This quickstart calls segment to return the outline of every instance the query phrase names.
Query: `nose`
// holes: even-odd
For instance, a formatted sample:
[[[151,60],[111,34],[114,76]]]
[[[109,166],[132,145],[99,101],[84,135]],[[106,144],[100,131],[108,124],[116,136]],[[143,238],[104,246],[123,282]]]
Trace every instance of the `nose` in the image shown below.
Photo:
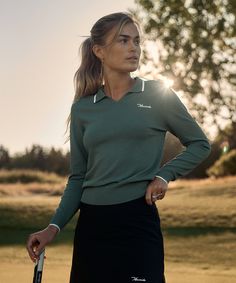
[[[138,47],[133,40],[130,40],[129,47],[131,50],[136,50]]]

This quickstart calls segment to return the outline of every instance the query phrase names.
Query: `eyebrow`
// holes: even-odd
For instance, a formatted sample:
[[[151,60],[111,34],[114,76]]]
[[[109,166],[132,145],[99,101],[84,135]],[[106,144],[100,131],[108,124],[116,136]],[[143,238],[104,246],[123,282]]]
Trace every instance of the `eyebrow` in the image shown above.
[[[128,38],[132,38],[131,36],[124,34],[120,34],[119,37],[121,36],[122,37]],[[140,37],[140,36],[138,35],[133,38],[141,38]]]

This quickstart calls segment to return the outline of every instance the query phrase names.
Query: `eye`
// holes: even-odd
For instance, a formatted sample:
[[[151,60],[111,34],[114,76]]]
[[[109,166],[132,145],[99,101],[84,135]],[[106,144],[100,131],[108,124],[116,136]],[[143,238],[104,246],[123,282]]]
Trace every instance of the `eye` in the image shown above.
[[[122,39],[120,39],[119,42],[126,43],[128,42],[128,39],[124,38]]]
[[[140,45],[140,39],[137,39],[133,42],[137,45]]]

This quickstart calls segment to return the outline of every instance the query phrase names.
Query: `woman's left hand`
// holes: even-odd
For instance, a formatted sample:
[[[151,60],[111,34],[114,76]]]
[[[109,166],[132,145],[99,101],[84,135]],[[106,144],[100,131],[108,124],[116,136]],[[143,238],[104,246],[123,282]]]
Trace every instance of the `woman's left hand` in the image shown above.
[[[146,199],[147,204],[152,205],[156,200],[160,200],[164,198],[165,196],[165,194],[168,188],[168,184],[160,178],[156,177],[155,177],[153,181],[150,182],[147,188],[145,197]]]

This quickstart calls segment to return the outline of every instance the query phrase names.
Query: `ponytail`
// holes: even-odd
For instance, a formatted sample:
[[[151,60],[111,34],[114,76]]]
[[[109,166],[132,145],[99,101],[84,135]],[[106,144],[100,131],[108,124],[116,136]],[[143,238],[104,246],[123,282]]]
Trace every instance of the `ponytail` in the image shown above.
[[[94,55],[92,48],[92,41],[91,36],[84,41],[80,47],[81,58],[81,62],[80,66],[76,72],[73,79],[75,90],[75,94],[73,102],[75,102],[83,96],[91,95],[97,92],[97,91],[102,84],[103,80],[102,64],[100,60]],[[66,128],[65,135],[68,129],[71,119],[71,112],[67,119],[66,124]],[[69,140],[70,136],[68,136],[65,143]]]
[[[91,37],[89,37],[82,43],[80,51],[81,51],[81,64],[79,68],[76,72],[74,76],[74,81],[75,91],[74,102],[80,99],[80,97],[84,96],[91,95],[97,92],[98,88],[102,85],[103,80],[102,75],[102,66],[101,61],[97,58],[93,52],[92,47],[92,41]]]

